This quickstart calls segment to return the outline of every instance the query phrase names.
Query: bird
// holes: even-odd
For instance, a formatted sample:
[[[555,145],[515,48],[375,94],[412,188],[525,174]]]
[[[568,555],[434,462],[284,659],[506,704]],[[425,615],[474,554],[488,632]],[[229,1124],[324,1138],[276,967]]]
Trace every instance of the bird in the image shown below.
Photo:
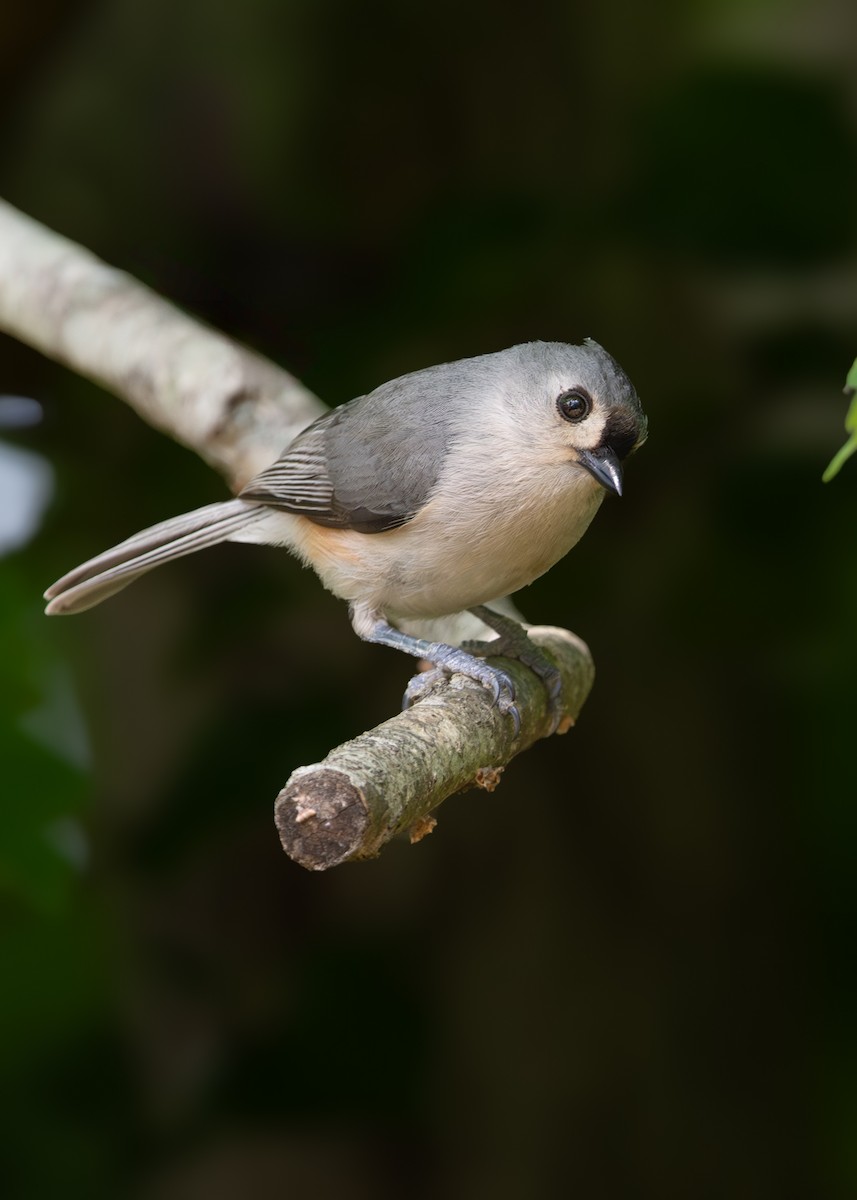
[[[556,727],[562,710],[558,671],[539,653],[504,600],[549,570],[580,540],[607,493],[623,494],[623,461],[647,439],[647,420],[633,385],[613,356],[589,337],[579,345],[538,340],[408,373],[325,413],[299,433],[272,464],[248,482],[236,497],[171,518],[131,537],[66,574],[45,591],[48,615],[73,614],[95,606],[150,570],[179,557],[225,541],[285,546],[316,572],[325,587],[348,603],[353,629],[364,641],[393,647],[432,664],[436,673],[462,673],[488,688],[493,704],[512,717],[517,734],[521,722],[510,675],[484,658],[501,652],[528,663],[546,683]],[[457,645],[420,636],[439,619],[469,611],[499,636],[495,640]],[[420,698],[430,683],[418,674],[407,687],[406,705]]]

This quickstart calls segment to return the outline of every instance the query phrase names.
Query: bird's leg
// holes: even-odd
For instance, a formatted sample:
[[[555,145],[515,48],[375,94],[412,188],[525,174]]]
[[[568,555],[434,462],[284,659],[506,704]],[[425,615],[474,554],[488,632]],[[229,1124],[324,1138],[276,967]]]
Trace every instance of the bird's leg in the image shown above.
[[[473,607],[469,611],[497,633],[499,638],[489,641],[468,641],[463,643],[462,649],[471,654],[509,657],[518,660],[531,669],[543,682],[547,691],[552,721],[552,733],[556,730],[564,714],[561,674],[529,638],[525,628],[516,620],[482,605]]]
[[[520,714],[515,702],[515,687],[508,674],[461,648],[438,642],[431,642],[406,634],[390,625],[379,612],[362,605],[354,604],[351,609],[352,626],[361,639],[394,648],[430,662],[438,669],[447,673],[459,673],[479,683],[489,691],[493,704],[512,718],[516,736],[520,729]],[[428,672],[411,678],[404,696],[403,706],[408,707],[428,691],[434,672]],[[496,643],[485,643],[493,647]]]

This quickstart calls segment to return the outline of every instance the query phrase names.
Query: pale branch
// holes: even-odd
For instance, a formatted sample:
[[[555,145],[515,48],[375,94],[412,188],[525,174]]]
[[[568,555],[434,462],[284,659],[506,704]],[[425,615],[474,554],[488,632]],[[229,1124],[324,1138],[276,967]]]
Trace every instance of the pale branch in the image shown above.
[[[225,476],[235,490],[274,460],[299,430],[324,411],[324,406],[286,371],[177,309],[142,284],[0,201],[0,328],[96,382],[128,403],[143,419],[193,450]],[[298,862],[312,870],[374,855],[395,833],[410,830],[415,841],[432,827],[431,811],[450,794],[475,784],[493,789],[506,762],[550,731],[545,688],[527,667],[502,661],[515,682],[522,725],[516,739],[511,719],[492,707],[486,690],[457,675],[438,685],[413,708],[333,751],[322,764],[296,770],[276,801],[276,819],[285,850]],[[569,632],[545,627],[530,632],[562,671],[566,714],[561,730],[574,722],[591,686],[594,670],[587,648]],[[470,615],[435,625],[434,638],[480,637],[489,632]]]
[[[324,406],[285,370],[187,315],[126,274],[103,263],[92,254],[0,201],[0,328],[105,387],[132,406],[143,419],[196,452],[229,480],[235,490],[274,460],[299,430],[324,411]]]
[[[477,785],[493,790],[505,765],[516,755],[550,733],[551,723],[545,688],[536,676],[520,663],[498,658],[493,660],[513,677],[522,718],[521,731],[516,739],[512,720],[493,706],[485,688],[458,675],[411,708],[330,752],[323,762],[295,770],[275,804],[275,817],[285,851],[307,869],[322,870],[346,861],[375,857],[386,842],[399,833],[410,832],[414,842],[432,829],[431,812],[448,796]],[[559,730],[564,732],[576,719],[593,683],[594,667],[587,646],[569,631],[551,627],[532,627],[529,634],[561,672],[566,717]]]

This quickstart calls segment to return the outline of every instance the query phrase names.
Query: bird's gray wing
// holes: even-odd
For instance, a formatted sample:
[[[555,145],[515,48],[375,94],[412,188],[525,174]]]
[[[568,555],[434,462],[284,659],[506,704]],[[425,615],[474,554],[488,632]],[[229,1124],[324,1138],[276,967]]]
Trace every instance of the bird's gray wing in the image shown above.
[[[445,458],[448,438],[446,423],[438,415],[437,397],[430,378],[435,368],[391,382],[324,415],[299,434],[275,463],[252,479],[240,494],[242,498],[303,515],[320,525],[377,534],[404,525],[424,506],[437,480]]]
[[[240,498],[259,502],[288,511],[302,514],[321,524],[340,525],[334,493],[334,488],[328,472],[326,443],[328,432],[341,418],[339,409],[334,409],[315,421],[297,436],[274,463],[252,479],[240,492]]]

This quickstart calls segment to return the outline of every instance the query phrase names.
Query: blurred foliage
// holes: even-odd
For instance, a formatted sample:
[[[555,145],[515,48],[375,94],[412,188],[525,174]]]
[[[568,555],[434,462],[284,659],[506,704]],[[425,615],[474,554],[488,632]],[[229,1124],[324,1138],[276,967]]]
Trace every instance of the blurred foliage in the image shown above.
[[[852,351],[856,305],[857,9],[845,0],[539,2],[522,13],[485,3],[404,5],[388,0],[37,0],[4,13],[2,187],[8,200],[290,368],[332,405],[412,368],[535,338],[598,338],[630,372],[652,420],[650,442],[628,466],[626,499],[607,505],[572,556],[518,599],[530,619],[572,626],[592,645],[599,680],[576,730],[514,763],[498,792],[451,799],[430,839],[391,847],[376,862],[312,877],[280,855],[270,805],[291,770],[394,711],[409,669],[401,657],[353,638],[344,608],[282,552],[233,545],[178,563],[74,621],[44,621],[39,596],[47,583],[80,560],[156,520],[225,495],[207,468],[94,387],[7,338],[0,341],[0,391],[40,400],[44,422],[3,433],[8,444],[53,464],[55,497],[37,536],[0,559],[0,907],[3,1196],[172,1200],[249,1196],[658,1197],[853,1195],[857,1187],[857,1070],[853,752],[857,555],[853,554],[854,471],[824,490],[817,479],[842,424],[835,382]]]
[[[18,573],[5,567],[0,574],[0,657],[4,663],[3,686],[0,690],[0,758],[8,788],[0,850],[0,883],[43,909],[55,909],[66,901],[75,870],[85,856],[84,836],[76,820],[88,793],[85,778],[73,749],[55,742],[52,733],[76,719],[71,707],[70,685],[56,656],[46,647],[39,606]],[[25,783],[23,794],[14,794]]]

